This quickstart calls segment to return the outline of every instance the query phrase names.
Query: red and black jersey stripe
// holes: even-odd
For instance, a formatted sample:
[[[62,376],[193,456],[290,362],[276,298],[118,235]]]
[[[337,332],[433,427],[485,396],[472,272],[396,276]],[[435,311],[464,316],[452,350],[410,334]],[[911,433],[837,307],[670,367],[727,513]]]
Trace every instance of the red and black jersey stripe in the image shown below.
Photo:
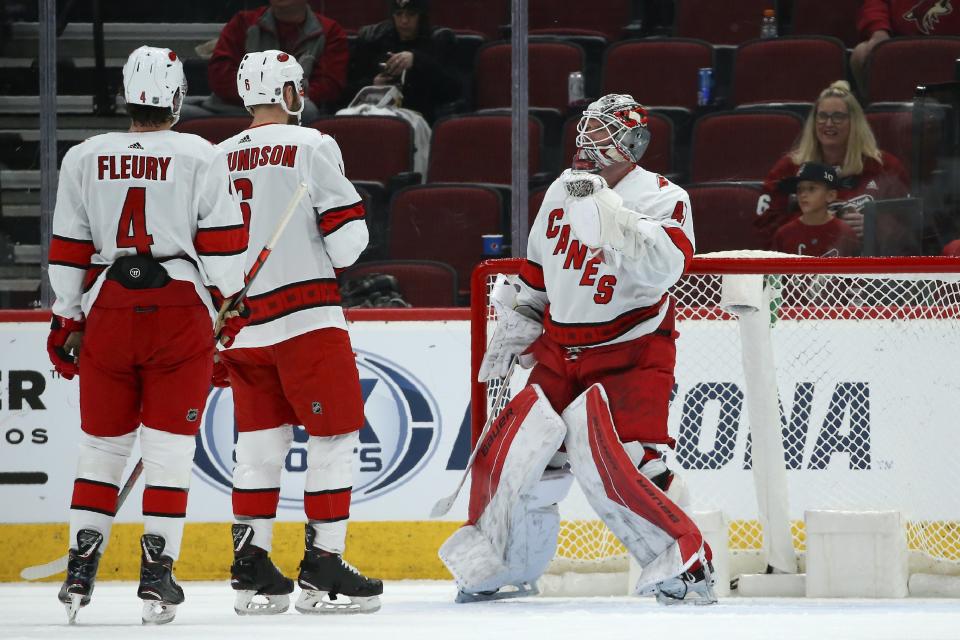
[[[542,266],[528,259],[527,259],[521,267],[519,274],[520,280],[529,287],[541,291],[546,291]]]
[[[687,272],[690,266],[693,256],[694,250],[691,241],[681,228],[677,227],[671,227],[665,226],[664,229],[668,236],[676,247],[684,255],[683,273]]]
[[[318,226],[322,235],[326,236],[331,234],[350,222],[357,220],[363,220],[365,217],[365,208],[362,201],[356,203],[335,208],[330,209],[318,215]]]
[[[70,509],[83,510],[114,516],[116,512],[116,504],[119,491],[119,486],[110,483],[80,478],[74,480],[74,486]]]
[[[304,492],[304,507],[307,518],[312,522],[334,522],[348,519],[351,499],[352,486],[347,488]]]
[[[549,304],[545,311],[543,324],[545,333],[557,344],[567,347],[581,347],[599,344],[613,340],[625,334],[639,324],[657,316],[663,305],[668,299],[668,295],[664,294],[658,302],[653,305],[633,309],[607,321],[591,323],[562,323],[552,320],[549,313]]]
[[[91,257],[96,251],[92,241],[53,235],[51,241],[49,255],[49,264],[71,267],[85,270],[90,264]]]
[[[232,494],[233,515],[246,518],[275,519],[280,496],[280,487],[251,489],[243,489],[234,487]]]
[[[143,516],[182,518],[186,516],[188,497],[188,490],[184,488],[146,485],[143,494]]]
[[[246,251],[249,241],[248,229],[242,224],[229,226],[205,228],[199,228],[194,239],[194,246],[198,255],[219,256],[237,255]]]
[[[296,312],[313,308],[329,306],[340,306],[341,300],[338,283],[334,278],[326,279],[322,278],[289,284],[265,293],[247,297],[245,304],[251,309],[251,318],[250,325],[260,325]]]

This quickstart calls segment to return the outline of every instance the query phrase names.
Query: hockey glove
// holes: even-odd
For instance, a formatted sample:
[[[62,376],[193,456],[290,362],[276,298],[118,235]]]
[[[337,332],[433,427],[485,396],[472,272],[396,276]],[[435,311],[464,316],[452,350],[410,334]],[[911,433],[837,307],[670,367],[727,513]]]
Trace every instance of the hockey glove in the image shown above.
[[[70,380],[79,373],[79,364],[78,360],[85,322],[53,315],[51,325],[51,329],[47,342],[47,351],[54,368],[63,378]]]
[[[483,359],[478,375],[478,381],[482,382],[504,377],[509,369],[513,356],[520,356],[520,364],[526,368],[532,366],[534,362],[533,358],[522,356],[526,350],[542,333],[542,323],[515,309],[504,308],[498,310],[499,319],[489,345]],[[530,307],[519,307],[526,310]],[[529,314],[535,313],[530,309]]]
[[[218,354],[215,353],[213,361],[213,366],[211,382],[213,387],[222,388],[226,388],[231,386],[229,376],[228,369],[220,358]]]
[[[233,343],[238,333],[250,322],[251,313],[249,308],[242,300],[236,307],[229,311],[223,312],[219,315],[215,327],[215,335],[219,337],[220,343],[225,347],[230,347]],[[229,298],[226,303],[229,304]]]

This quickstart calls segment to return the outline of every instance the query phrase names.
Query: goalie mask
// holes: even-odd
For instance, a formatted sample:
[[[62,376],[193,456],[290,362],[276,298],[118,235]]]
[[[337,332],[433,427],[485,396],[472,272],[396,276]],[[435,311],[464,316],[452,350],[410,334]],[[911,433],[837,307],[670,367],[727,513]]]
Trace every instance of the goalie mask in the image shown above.
[[[142,46],[131,53],[123,68],[124,99],[129,104],[170,109],[175,123],[179,120],[180,111],[187,89],[187,85],[182,63],[175,52],[170,49]]]
[[[589,105],[578,123],[576,143],[578,150],[574,166],[584,161],[591,162],[600,168],[622,161],[637,163],[645,152],[650,140],[650,133],[647,127],[647,110],[629,95],[623,94],[610,94],[602,97]]]
[[[237,85],[239,94],[248,112],[255,105],[278,104],[289,115],[299,119],[304,107],[303,69],[294,56],[278,50],[266,50],[268,51],[248,53],[244,56],[240,64],[237,75]],[[292,83],[298,98],[297,110],[291,111],[283,97],[283,90],[287,83]]]

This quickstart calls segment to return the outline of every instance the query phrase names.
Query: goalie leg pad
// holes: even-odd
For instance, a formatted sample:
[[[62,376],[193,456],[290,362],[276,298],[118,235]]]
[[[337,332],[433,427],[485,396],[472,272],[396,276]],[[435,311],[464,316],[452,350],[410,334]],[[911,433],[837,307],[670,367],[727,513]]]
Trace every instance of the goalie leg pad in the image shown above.
[[[562,442],[567,428],[536,385],[529,385],[506,406],[481,442],[472,471],[469,520],[440,547],[439,556],[454,576],[460,591],[468,593],[495,591],[507,585],[529,585],[540,576],[554,554],[559,523],[556,502],[566,494],[571,481],[569,475],[553,470],[543,473]]]
[[[643,571],[635,589],[638,594],[648,592],[661,582],[682,574],[700,561],[703,544],[702,535],[693,521],[662,491],[636,468],[616,434],[606,395],[602,385],[593,385],[562,413],[567,426],[566,447],[574,474],[594,510],[637,560]]]
[[[237,523],[249,525],[253,531],[253,536],[249,543],[269,552],[272,548],[273,525],[279,501],[281,476],[285,459],[293,439],[293,430],[289,424],[280,427],[251,431],[242,431],[238,433],[235,449],[236,463],[234,467],[232,501],[234,517]]]

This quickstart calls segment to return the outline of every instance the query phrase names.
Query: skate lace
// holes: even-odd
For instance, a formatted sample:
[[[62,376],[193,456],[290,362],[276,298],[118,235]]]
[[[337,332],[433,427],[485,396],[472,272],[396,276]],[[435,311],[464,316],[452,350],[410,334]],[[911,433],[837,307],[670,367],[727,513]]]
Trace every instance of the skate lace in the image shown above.
[[[358,569],[348,562],[341,557],[341,563],[343,567],[347,569],[354,574],[362,578],[362,575]]]

